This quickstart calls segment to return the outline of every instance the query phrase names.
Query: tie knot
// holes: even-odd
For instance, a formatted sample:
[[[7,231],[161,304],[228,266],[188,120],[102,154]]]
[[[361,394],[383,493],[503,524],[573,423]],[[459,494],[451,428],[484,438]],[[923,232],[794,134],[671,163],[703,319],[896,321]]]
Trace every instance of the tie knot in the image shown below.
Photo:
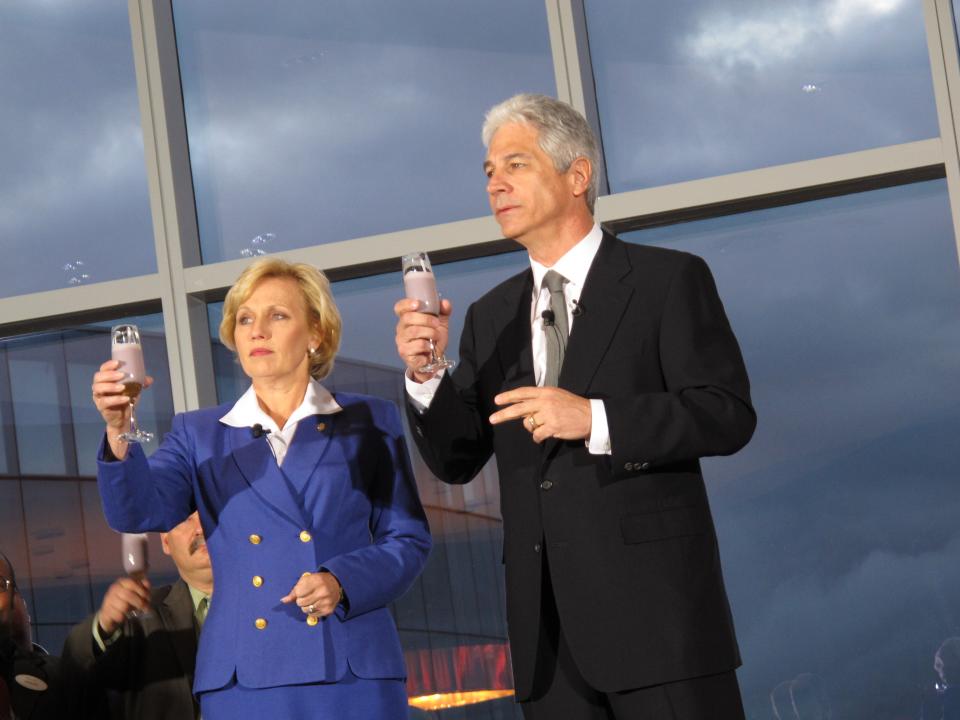
[[[555,271],[550,270],[544,275],[543,282],[543,286],[547,288],[552,294],[554,293],[561,292],[564,284],[567,280],[566,278]]]

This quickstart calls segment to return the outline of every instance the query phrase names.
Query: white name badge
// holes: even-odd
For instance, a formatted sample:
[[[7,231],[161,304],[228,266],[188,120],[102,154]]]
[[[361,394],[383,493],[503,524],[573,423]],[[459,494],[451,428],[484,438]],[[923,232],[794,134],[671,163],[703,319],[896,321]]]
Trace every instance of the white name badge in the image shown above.
[[[23,687],[33,691],[40,692],[46,691],[48,687],[47,683],[40,678],[33,675],[23,674],[18,674],[13,678],[17,683]]]

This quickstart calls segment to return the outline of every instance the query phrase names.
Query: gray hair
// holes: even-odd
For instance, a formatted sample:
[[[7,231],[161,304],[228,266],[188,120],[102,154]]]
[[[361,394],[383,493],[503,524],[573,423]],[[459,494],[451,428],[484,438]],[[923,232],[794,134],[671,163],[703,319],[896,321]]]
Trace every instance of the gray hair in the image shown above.
[[[482,130],[483,145],[487,148],[494,134],[506,123],[522,123],[530,125],[538,131],[538,146],[549,156],[557,172],[566,172],[578,157],[584,157],[590,161],[593,170],[587,192],[586,200],[589,210],[593,214],[596,197],[600,162],[598,146],[593,131],[583,116],[568,104],[547,96],[536,94],[518,94],[491,108],[486,114]]]

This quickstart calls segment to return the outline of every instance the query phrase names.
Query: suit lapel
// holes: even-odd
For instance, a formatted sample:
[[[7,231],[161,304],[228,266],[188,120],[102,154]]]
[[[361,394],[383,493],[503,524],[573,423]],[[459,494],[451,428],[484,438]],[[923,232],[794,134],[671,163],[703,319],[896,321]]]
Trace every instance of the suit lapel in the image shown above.
[[[157,609],[161,616],[162,626],[173,647],[182,672],[189,677],[192,686],[197,649],[195,613],[189,589],[184,581],[178,580],[173,586],[161,605]]]
[[[249,428],[240,428],[228,427],[227,433],[231,447],[231,454],[242,476],[261,500],[279,514],[295,525],[303,528],[304,512],[284,474],[280,471],[273,454],[265,438],[252,438]]]
[[[329,446],[336,421],[336,415],[311,415],[299,421],[292,441],[287,451],[281,470],[301,500],[307,484]]]
[[[507,321],[500,327],[498,319],[495,334],[497,347],[504,379],[504,390],[535,385],[535,378],[532,351],[531,324],[531,301],[533,289],[532,272],[529,270],[516,278],[514,283],[506,289],[502,296],[504,304],[501,317]]]
[[[558,383],[560,387],[580,396],[586,395],[592,379],[618,328],[633,291],[631,287],[621,280],[631,272],[628,254],[621,241],[605,233],[603,239],[588,273],[579,301],[583,311],[574,321]]]

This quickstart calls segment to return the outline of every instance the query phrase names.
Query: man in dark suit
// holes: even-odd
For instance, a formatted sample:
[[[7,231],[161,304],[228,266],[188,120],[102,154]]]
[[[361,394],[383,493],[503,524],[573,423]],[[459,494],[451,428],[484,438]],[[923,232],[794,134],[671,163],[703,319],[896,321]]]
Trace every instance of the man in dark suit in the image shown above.
[[[104,695],[110,695],[111,715],[131,720],[199,718],[199,708],[192,694],[192,688],[199,633],[212,592],[212,568],[198,516],[195,511],[187,520],[161,536],[163,551],[172,557],[181,577],[173,584],[151,589],[148,580],[140,581],[127,577],[120,578],[108,589],[99,611],[73,628],[65,644],[63,655],[64,672],[84,679],[84,704],[87,717],[101,717]]]
[[[432,342],[445,349],[450,303],[444,301],[440,318],[417,312],[417,300],[398,301],[397,350],[407,366],[408,413],[418,447],[431,469],[446,482],[467,483],[495,452],[500,476],[509,629],[517,697],[527,718],[674,718],[678,720],[733,720],[744,717],[735,672],[740,660],[721,573],[717,542],[698,459],[735,452],[747,443],[756,425],[745,367],[708,268],[701,259],[685,253],[624,243],[601,230],[593,218],[598,150],[587,122],[569,106],[544,96],[519,95],[490,110],[483,129],[489,202],[503,233],[527,248],[532,268],[499,285],[467,309],[457,370],[439,377],[421,372]]]

